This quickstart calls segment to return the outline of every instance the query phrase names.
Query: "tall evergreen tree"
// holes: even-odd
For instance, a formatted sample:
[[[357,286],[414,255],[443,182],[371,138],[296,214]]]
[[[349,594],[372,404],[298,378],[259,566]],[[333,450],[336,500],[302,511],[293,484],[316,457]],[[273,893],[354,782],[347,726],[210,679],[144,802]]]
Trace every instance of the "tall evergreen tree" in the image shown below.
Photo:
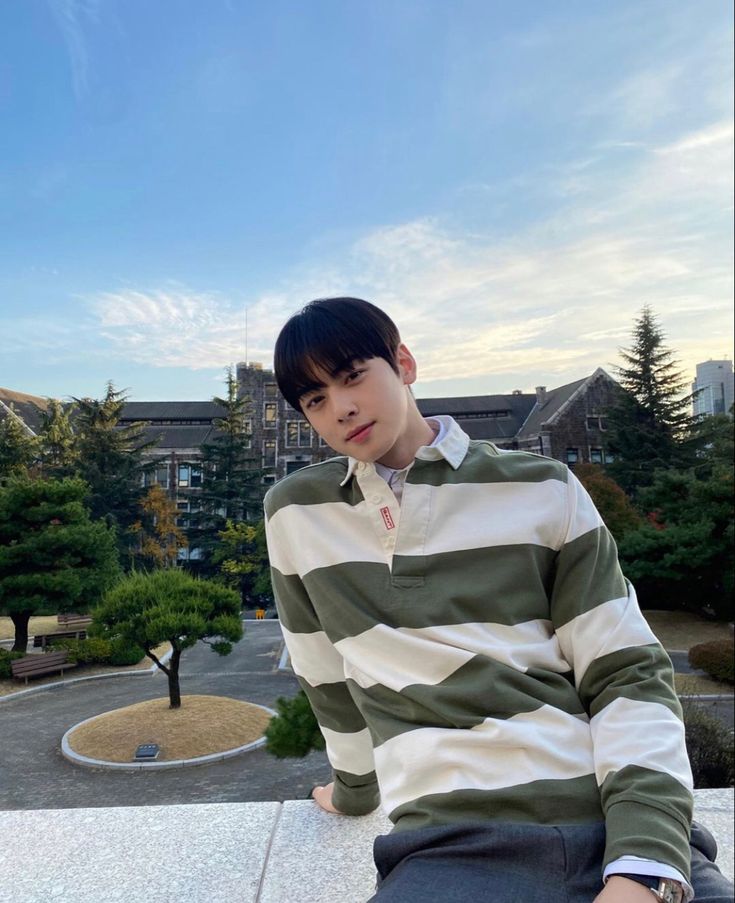
[[[26,475],[38,456],[38,440],[28,430],[18,416],[14,412],[11,405],[10,411],[0,418],[0,480],[13,475]]]
[[[107,523],[116,527],[121,550],[124,554],[135,540],[129,529],[138,519],[138,506],[144,491],[142,487],[142,474],[156,467],[158,460],[145,455],[155,447],[156,442],[145,439],[145,423],[139,422],[120,428],[119,422],[126,399],[125,391],[117,391],[109,381],[103,399],[76,399],[77,413],[75,420],[78,457],[76,471],[90,487],[88,502],[93,519],[104,518]]]
[[[50,398],[47,409],[41,413],[41,427],[39,432],[40,456],[44,476],[62,477],[72,475],[78,456],[76,441],[71,416],[74,410],[73,406],[64,406],[60,400]]]
[[[616,369],[619,382],[624,391],[620,393],[616,404],[608,413],[608,428],[607,451],[615,457],[608,473],[630,494],[651,483],[654,471],[661,468],[690,466],[694,459],[690,436],[696,421],[691,412],[691,395],[685,395],[685,379],[678,369],[673,353],[664,345],[664,335],[651,309],[645,306],[634,325],[631,348],[620,350],[625,365]]]
[[[216,433],[212,439],[201,446],[202,485],[196,499],[200,509],[189,514],[189,548],[198,550],[196,569],[203,574],[213,574],[216,568],[212,560],[213,553],[221,540],[220,533],[226,529],[228,521],[238,523],[255,519],[260,515],[262,498],[261,473],[251,448],[251,436],[247,426],[251,413],[250,399],[238,396],[237,380],[231,367],[226,369],[226,397],[214,397],[213,401],[223,409],[223,416],[213,421]]]

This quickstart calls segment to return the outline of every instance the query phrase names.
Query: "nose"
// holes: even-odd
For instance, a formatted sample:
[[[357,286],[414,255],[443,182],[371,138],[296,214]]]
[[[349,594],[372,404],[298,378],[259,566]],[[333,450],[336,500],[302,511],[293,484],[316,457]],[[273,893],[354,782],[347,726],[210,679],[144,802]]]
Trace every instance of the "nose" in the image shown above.
[[[354,417],[358,412],[358,408],[353,393],[346,391],[341,391],[334,399],[335,411],[338,421],[341,423]]]

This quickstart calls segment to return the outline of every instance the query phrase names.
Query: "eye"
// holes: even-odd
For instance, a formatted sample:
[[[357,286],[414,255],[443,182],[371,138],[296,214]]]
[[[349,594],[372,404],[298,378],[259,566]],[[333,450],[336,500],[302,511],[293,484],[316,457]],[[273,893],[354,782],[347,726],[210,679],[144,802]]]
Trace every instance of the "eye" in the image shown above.
[[[359,369],[351,371],[347,374],[346,381],[351,382],[356,380],[366,371],[363,369]]]
[[[304,402],[302,402],[302,407],[309,409],[313,409],[320,404],[324,397],[323,395],[315,395],[310,397]]]

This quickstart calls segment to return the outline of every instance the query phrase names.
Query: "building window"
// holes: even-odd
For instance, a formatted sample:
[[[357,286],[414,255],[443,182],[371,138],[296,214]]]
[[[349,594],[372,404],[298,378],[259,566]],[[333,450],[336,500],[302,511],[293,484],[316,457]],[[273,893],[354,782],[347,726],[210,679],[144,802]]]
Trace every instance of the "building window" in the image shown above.
[[[290,474],[309,465],[312,462],[308,459],[306,460],[291,460],[286,462],[286,475]]]
[[[276,382],[268,382],[264,384],[264,396],[267,398],[278,398],[278,388]]]
[[[189,501],[180,500],[176,502],[177,509],[180,514],[176,519],[176,524],[178,527],[185,528],[188,526],[188,518],[187,516],[190,510]]]
[[[167,465],[156,468],[155,479],[156,483],[163,488],[168,488],[169,484],[169,467]]]
[[[190,473],[190,484],[191,488],[201,488],[202,482],[202,473],[201,468],[192,465]]]
[[[577,463],[579,459],[579,454],[577,448],[567,448],[566,453],[566,463],[571,466]]]
[[[264,425],[272,427],[275,426],[277,417],[277,404],[274,402],[266,402],[264,405]]]
[[[187,464],[180,464],[178,467],[178,480],[177,485],[180,487],[187,487],[190,485],[191,467]]]
[[[243,420],[243,425],[247,438],[244,443],[244,447],[248,448],[252,448],[252,419],[248,418]]]
[[[295,420],[291,420],[286,422],[286,446],[295,447],[298,445],[299,429],[298,430],[299,422]]]
[[[267,485],[275,483],[275,474],[269,473],[262,476],[262,483]]]
[[[588,415],[586,418],[586,426],[588,430],[602,431],[606,431],[606,422],[605,418],[598,415]]]
[[[604,463],[603,450],[600,448],[590,448],[590,464],[596,464],[601,465]]]
[[[305,446],[310,447],[312,442],[312,426],[307,422],[300,421],[299,424],[299,438],[298,442],[299,446]]]
[[[267,439],[263,441],[262,451],[263,455],[263,467],[275,466],[276,450],[276,442],[272,439]]]

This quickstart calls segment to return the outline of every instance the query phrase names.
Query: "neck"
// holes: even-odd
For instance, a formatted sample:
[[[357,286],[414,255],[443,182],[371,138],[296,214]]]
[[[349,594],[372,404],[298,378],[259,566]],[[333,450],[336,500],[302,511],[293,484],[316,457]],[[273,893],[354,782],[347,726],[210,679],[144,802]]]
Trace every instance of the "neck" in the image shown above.
[[[408,418],[407,428],[393,447],[377,462],[392,469],[403,469],[413,462],[419,448],[431,444],[438,432],[421,415],[415,405]]]

